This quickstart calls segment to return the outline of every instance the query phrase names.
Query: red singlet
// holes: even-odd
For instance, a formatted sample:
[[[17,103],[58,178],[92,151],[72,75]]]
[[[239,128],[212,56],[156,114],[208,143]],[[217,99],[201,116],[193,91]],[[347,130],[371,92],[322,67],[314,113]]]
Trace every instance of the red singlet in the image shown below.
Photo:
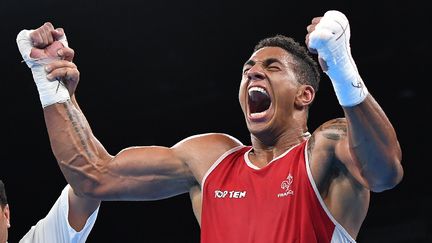
[[[307,140],[290,149],[261,169],[252,164],[248,157],[251,146],[242,146],[232,149],[220,157],[212,166],[203,178],[202,187],[201,243],[292,243],[337,242],[356,242],[332,216],[325,205],[317,189],[311,174],[306,154]]]

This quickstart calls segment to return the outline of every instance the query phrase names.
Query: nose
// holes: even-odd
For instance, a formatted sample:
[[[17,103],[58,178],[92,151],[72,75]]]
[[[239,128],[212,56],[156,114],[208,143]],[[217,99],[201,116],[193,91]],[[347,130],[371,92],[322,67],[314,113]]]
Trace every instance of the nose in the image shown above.
[[[261,80],[265,78],[265,75],[262,66],[258,63],[257,63],[249,69],[247,73],[248,79],[253,80]]]

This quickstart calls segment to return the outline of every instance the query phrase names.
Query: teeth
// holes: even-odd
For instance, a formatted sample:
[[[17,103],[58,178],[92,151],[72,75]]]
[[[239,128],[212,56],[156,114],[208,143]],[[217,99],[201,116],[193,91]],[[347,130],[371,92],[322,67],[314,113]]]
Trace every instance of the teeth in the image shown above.
[[[254,86],[256,87],[251,87],[248,91],[248,92],[250,96],[251,92],[255,91],[263,93],[263,94],[268,95],[265,89],[261,88],[262,87],[258,87]]]
[[[266,111],[262,111],[264,112],[258,112],[252,113],[250,114],[252,118],[256,118],[261,117],[264,115],[265,115]]]

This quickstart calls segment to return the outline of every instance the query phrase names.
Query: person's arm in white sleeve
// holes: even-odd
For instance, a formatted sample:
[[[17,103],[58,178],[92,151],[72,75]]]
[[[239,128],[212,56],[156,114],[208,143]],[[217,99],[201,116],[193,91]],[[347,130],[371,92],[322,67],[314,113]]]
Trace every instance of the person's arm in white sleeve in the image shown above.
[[[55,203],[46,217],[40,220],[36,225],[32,226],[28,233],[18,242],[21,243],[81,243],[85,242],[96,220],[100,205],[100,201],[86,198],[81,198],[75,195],[71,187],[68,184],[63,190],[60,196]]]

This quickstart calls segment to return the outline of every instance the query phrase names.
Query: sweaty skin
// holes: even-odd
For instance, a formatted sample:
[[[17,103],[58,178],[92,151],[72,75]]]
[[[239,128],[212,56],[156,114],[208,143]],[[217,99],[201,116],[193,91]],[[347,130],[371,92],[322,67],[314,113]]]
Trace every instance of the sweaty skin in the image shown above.
[[[307,149],[312,174],[320,193],[331,213],[353,238],[357,236],[368,209],[370,191],[378,192],[389,189],[398,184],[402,177],[401,152],[395,131],[383,110],[370,94],[361,104],[351,107],[342,107],[346,117],[328,121],[315,130],[311,136],[306,136],[308,108],[315,96],[315,91],[311,86],[302,84],[297,81],[291,55],[280,47],[265,47],[253,53],[244,66],[239,91],[239,99],[251,137],[252,151],[248,156],[251,162],[259,168],[265,167],[268,163],[294,145],[310,138]],[[49,65],[51,78],[62,77],[67,73],[71,100],[44,108],[44,115],[53,151],[66,178],[77,194],[102,200],[155,200],[189,192],[196,218],[199,223],[201,218],[201,183],[205,174],[214,162],[229,149],[242,145],[237,139],[225,134],[215,133],[198,135],[186,138],[171,147],[151,146],[140,146],[127,148],[114,155],[109,154],[93,134],[91,129],[73,94],[79,79],[79,73],[75,65],[62,61],[58,61]],[[272,99],[270,109],[260,114],[252,114],[248,98],[248,90],[252,87],[264,88]],[[308,28],[309,33],[319,21],[315,19]],[[49,40],[43,48],[50,45]]]

